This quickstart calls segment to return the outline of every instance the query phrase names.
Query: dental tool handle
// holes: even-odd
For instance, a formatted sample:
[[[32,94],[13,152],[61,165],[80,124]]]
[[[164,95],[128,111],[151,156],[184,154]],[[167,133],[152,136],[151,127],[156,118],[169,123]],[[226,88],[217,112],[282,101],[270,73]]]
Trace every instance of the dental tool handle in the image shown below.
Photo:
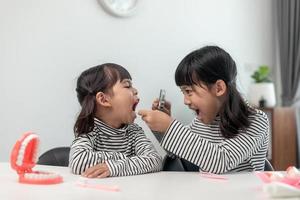
[[[163,113],[164,111],[165,104],[166,90],[162,89],[161,89],[160,90],[159,99],[158,106],[158,110],[162,111]],[[154,135],[159,142],[161,142],[162,138],[163,138],[164,134],[154,131],[152,131]],[[177,156],[170,152],[169,153],[168,151],[166,156],[174,160],[175,158],[176,160]]]
[[[160,92],[158,100],[159,100],[158,103],[158,110],[163,111],[165,104],[165,102],[166,90],[162,89],[160,89]],[[163,138],[163,134],[156,131],[152,131],[152,132],[158,141],[161,142],[162,138]]]
[[[158,106],[158,110],[163,111],[165,105],[165,101],[166,91],[164,89],[160,89],[160,92]]]

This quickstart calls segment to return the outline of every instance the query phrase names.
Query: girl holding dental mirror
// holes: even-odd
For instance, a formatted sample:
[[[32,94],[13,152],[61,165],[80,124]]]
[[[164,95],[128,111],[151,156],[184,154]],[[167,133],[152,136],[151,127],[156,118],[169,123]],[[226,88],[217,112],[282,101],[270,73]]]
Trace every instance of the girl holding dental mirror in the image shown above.
[[[140,110],[139,114],[152,131],[159,132],[164,135],[161,144],[164,149],[180,158],[188,161],[199,167],[199,171],[219,174],[231,172],[248,171],[260,171],[264,169],[265,159],[268,147],[269,137],[269,126],[268,119],[265,113],[250,106],[242,97],[236,87],[236,82],[237,70],[235,62],[227,52],[221,48],[216,46],[206,46],[187,54],[179,64],[175,73],[175,82],[182,92],[184,99],[184,104],[194,111],[196,116],[192,122],[187,126],[170,116],[171,108],[169,101],[165,103],[167,111],[163,112],[157,109],[158,101],[153,101],[152,110]]]

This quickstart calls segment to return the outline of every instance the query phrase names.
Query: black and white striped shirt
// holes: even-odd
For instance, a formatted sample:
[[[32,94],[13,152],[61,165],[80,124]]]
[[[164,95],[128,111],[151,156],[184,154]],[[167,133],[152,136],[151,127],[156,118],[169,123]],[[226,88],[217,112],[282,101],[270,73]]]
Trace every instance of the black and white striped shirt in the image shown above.
[[[234,138],[226,139],[221,135],[219,125],[220,117],[218,117],[209,125],[204,124],[196,118],[193,121],[190,126],[185,126],[176,120],[173,121],[167,131],[162,141],[161,145],[168,151],[173,153],[179,157],[187,160],[198,166],[200,171],[220,174],[221,173],[244,171],[259,171],[264,169],[265,159],[268,147],[269,137],[269,126],[268,119],[265,113],[259,110],[255,110],[255,112],[249,116],[250,122],[250,126],[245,130],[240,130],[238,135]]]
[[[74,174],[81,174],[88,168],[100,163],[107,163],[110,172],[110,176],[124,176],[142,174],[144,173],[160,171],[162,166],[162,159],[150,141],[145,135],[141,127],[135,124],[126,125],[123,129],[116,129],[111,127],[96,118],[94,120],[94,128],[92,132],[81,135],[74,140],[71,146],[69,166]]]

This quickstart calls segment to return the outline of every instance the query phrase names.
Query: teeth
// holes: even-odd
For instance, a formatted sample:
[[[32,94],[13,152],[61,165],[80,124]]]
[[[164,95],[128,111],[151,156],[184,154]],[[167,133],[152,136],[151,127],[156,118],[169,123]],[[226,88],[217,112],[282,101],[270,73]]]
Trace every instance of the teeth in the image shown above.
[[[33,161],[36,163],[38,160],[38,155],[37,157],[39,149],[39,145],[37,144],[39,144],[39,140],[37,140],[36,148],[34,149],[33,156]]]
[[[21,150],[20,148],[19,154],[24,154],[25,150],[23,147]]]
[[[54,174],[52,173],[48,174],[40,173],[42,174],[34,173],[25,173],[24,176],[26,179],[44,180],[47,179],[54,179],[60,176],[56,175],[58,174]]]
[[[16,164],[19,166],[23,165],[22,164],[23,159],[23,155],[19,154],[17,158]]]
[[[38,136],[34,134],[31,134],[27,136],[22,142],[20,146],[20,150],[19,148],[16,164],[19,166],[23,166],[22,165],[24,158],[26,148],[30,141],[34,140],[32,139],[37,139],[38,141]],[[34,152],[34,161],[36,162],[36,158],[35,157],[36,157],[35,153],[36,155],[36,149]],[[38,146],[37,144],[36,146]]]

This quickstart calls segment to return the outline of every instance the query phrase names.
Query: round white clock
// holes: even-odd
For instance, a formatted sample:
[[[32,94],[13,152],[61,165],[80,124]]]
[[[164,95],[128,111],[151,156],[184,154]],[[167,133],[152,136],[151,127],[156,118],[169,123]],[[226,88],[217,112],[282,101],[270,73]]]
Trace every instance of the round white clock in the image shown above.
[[[136,8],[138,0],[99,0],[99,1],[104,9],[115,16],[122,17],[128,16],[132,14]]]

